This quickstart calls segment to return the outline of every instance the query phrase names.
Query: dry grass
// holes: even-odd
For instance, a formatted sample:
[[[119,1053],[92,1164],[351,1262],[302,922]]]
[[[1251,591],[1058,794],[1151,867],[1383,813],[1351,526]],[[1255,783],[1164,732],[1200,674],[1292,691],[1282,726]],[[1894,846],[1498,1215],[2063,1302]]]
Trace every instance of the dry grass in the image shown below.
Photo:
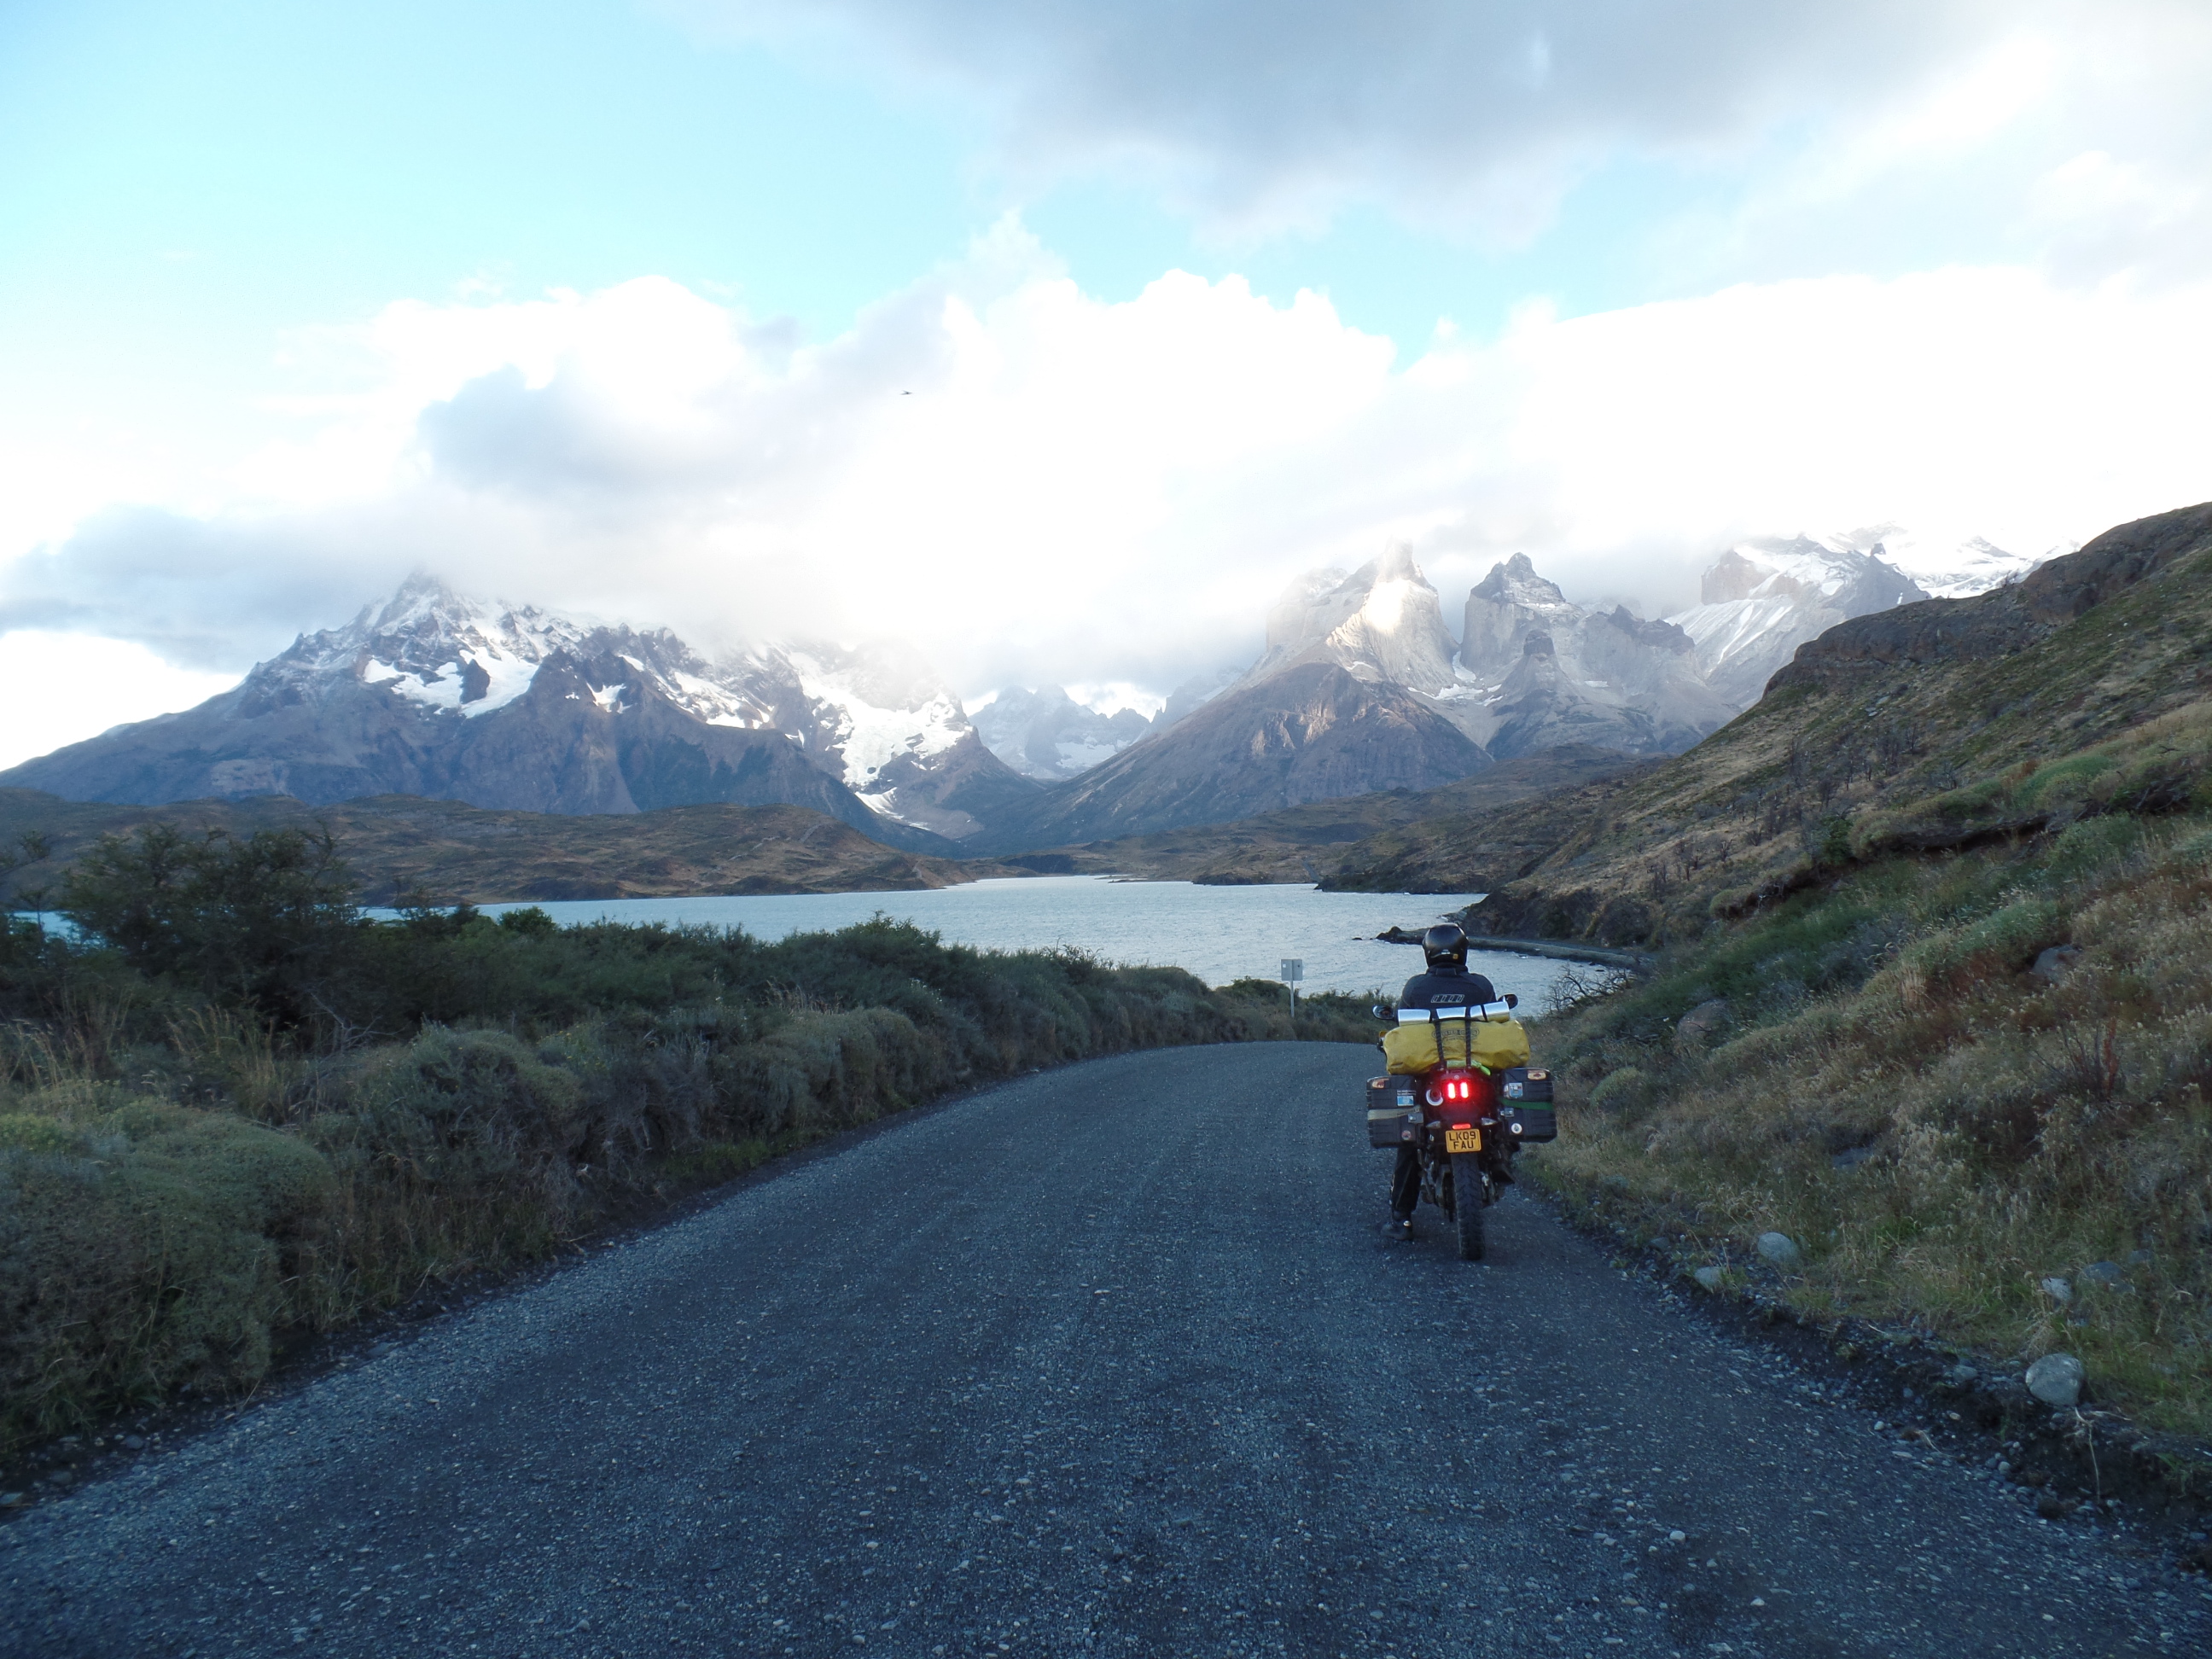
[[[1539,1046],[1588,1104],[1542,1162],[1546,1176],[1635,1232],[1697,1261],[1743,1264],[1759,1232],[1788,1233],[1807,1256],[1786,1294],[1806,1310],[1904,1322],[1951,1341],[2018,1360],[2062,1346],[2085,1359],[2098,1395],[2160,1426],[2212,1432],[2212,830],[2203,817],[2148,820],[2118,815],[2083,821],[2029,848],[1876,864],[1776,913],[1677,950],[1656,982],[1589,1001],[1553,1023]],[[1708,1052],[1677,1041],[1673,1023],[1714,994],[1729,995],[1735,1020],[1727,1041]],[[2065,943],[2081,952],[2057,984],[2028,972],[2039,950]],[[2064,1279],[2070,1301],[2042,1287]]]

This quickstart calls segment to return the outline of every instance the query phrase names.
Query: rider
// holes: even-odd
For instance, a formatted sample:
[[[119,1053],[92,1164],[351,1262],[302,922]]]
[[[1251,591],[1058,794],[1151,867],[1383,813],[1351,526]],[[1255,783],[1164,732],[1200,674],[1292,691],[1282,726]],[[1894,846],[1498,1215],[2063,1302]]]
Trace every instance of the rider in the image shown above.
[[[1460,927],[1446,923],[1430,927],[1421,939],[1426,970],[1407,981],[1396,1004],[1400,1008],[1452,1008],[1496,1002],[1498,994],[1487,977],[1467,970],[1468,938]],[[1391,1218],[1384,1225],[1385,1237],[1403,1241],[1413,1237],[1412,1218],[1420,1194],[1420,1164],[1418,1151],[1408,1144],[1398,1148],[1391,1183]]]

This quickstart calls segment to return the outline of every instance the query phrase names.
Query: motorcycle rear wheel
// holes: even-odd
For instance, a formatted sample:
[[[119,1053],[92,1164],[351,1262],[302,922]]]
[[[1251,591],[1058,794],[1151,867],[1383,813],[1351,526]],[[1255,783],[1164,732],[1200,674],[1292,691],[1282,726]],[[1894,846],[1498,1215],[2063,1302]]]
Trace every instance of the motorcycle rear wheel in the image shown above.
[[[1453,1206],[1460,1259],[1476,1262],[1485,1258],[1485,1191],[1477,1154],[1460,1153],[1451,1156]]]

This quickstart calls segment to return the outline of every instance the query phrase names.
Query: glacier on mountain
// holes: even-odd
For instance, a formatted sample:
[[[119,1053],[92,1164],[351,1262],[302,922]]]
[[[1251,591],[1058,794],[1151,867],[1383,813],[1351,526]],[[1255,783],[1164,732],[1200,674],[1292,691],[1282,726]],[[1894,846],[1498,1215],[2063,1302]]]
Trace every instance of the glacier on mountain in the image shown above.
[[[1153,722],[1133,709],[1123,708],[1109,714],[1077,701],[1062,687],[1050,684],[1036,688],[1006,686],[970,712],[970,719],[985,744],[1006,764],[1042,783],[1068,780],[1112,757],[1153,730]]]
[[[1910,578],[1930,598],[1967,598],[2018,580],[2050,558],[2075,550],[2077,544],[2065,544],[2037,556],[2010,552],[1978,536],[1959,538],[1916,532],[1897,522],[1886,522],[1821,538],[1830,545],[1870,553]]]
[[[1701,579],[1700,604],[1667,619],[1689,635],[1705,681],[1737,710],[1757,701],[1771,675],[1790,659],[1798,646],[1850,618],[1932,596],[1875,551],[1861,550],[1846,537],[1799,537],[1749,538],[1724,551]]]

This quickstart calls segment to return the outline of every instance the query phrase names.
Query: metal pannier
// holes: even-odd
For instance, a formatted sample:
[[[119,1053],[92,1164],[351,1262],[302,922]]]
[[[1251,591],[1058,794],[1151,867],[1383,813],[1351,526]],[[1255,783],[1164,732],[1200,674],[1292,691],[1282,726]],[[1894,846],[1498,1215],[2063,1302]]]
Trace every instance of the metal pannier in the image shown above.
[[[1392,1149],[1415,1140],[1422,1119],[1414,1078],[1388,1076],[1370,1079],[1366,1090],[1368,1129],[1370,1148]]]
[[[1551,1075],[1547,1068],[1512,1067],[1499,1073],[1498,1116],[1504,1129],[1518,1142],[1547,1142],[1556,1139],[1557,1132]]]

